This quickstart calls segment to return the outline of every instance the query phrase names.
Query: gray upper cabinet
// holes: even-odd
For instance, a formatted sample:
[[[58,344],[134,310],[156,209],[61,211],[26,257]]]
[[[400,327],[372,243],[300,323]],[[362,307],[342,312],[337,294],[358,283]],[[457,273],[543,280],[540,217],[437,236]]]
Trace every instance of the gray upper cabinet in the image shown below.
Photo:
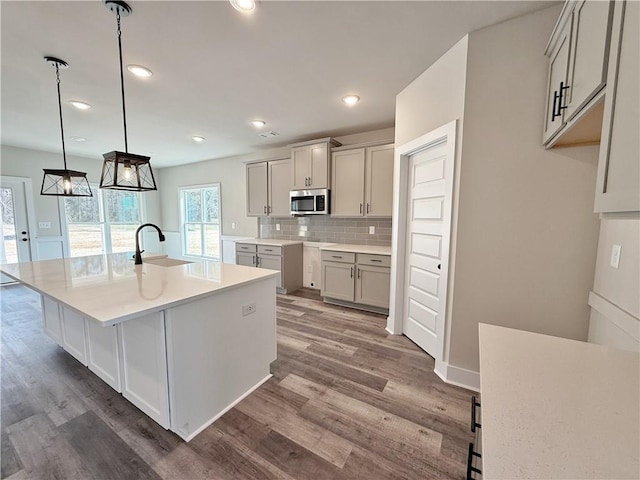
[[[297,144],[291,146],[291,156],[292,166],[291,170],[292,182],[292,189],[296,190],[329,188],[329,154],[331,146],[339,146],[340,143],[330,138],[326,138]]]
[[[638,134],[640,130],[639,113],[640,98],[639,93],[639,47],[640,3],[636,1],[615,2],[611,52],[609,63],[607,92],[605,102],[597,180],[595,203],[595,212],[621,212],[640,211],[640,163],[638,145]]]
[[[393,178],[394,144],[338,150],[332,153],[331,215],[341,217],[388,217],[392,216]]]
[[[247,216],[290,216],[289,194],[291,187],[291,159],[283,159],[271,161],[248,164],[246,168],[247,186],[246,196],[247,200]]]
[[[596,143],[600,140],[604,90],[607,80],[609,54],[613,17],[613,1],[585,0],[569,0],[565,5],[548,44],[545,54],[549,57],[549,67],[543,135],[543,143],[546,147]]]

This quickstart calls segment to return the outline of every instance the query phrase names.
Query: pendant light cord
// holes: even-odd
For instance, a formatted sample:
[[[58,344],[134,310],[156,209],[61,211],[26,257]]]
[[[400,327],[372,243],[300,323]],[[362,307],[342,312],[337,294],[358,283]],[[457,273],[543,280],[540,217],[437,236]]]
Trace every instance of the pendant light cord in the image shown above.
[[[123,63],[122,53],[121,38],[121,21],[120,10],[118,9],[116,13],[117,25],[118,46],[119,50],[120,70],[121,91],[124,131],[125,153],[128,153],[127,126],[126,118],[125,95],[124,86]]]
[[[60,124],[61,130],[62,148],[64,165],[64,169],[67,170],[66,155],[64,136],[63,121],[61,101],[60,82],[59,67],[58,63],[55,64],[56,70],[57,85],[57,89],[59,112]]]

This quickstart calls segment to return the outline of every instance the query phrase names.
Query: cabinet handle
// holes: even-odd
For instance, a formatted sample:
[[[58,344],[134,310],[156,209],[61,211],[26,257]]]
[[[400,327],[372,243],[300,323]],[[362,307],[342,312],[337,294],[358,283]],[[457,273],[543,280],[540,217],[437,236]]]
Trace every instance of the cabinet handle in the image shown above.
[[[252,265],[257,266],[256,256],[254,254],[252,257]]]
[[[475,433],[476,429],[477,428],[481,428],[481,424],[477,423],[476,414],[476,407],[480,407],[481,405],[477,400],[475,396],[472,396],[471,401],[471,432]]]
[[[564,110],[568,107],[565,105],[563,105],[563,100],[564,90],[570,89],[569,85],[565,85],[563,81],[561,81],[559,90],[554,91],[554,99],[552,117],[552,123],[556,117],[560,117],[562,114],[562,110]]]
[[[366,205],[366,213],[368,214],[370,211],[370,205],[368,202]]]
[[[472,474],[475,473],[482,474],[482,471],[472,465],[473,457],[475,456],[479,458],[483,458],[480,453],[474,451],[474,446],[472,442],[469,445],[467,463],[467,471],[466,480],[475,480]]]
[[[339,258],[339,259],[343,258],[342,256],[334,255],[332,255],[332,258]]]
[[[263,211],[265,215],[267,212],[267,207],[266,204],[263,208]]]
[[[256,256],[256,267],[260,267],[261,265],[261,260],[259,256]]]
[[[363,212],[363,205],[361,202],[359,205],[359,211],[361,215]]]
[[[361,268],[360,270],[357,266],[356,268],[357,274],[357,278],[360,279],[361,277]]]
[[[552,113],[552,122],[554,122],[556,117],[562,115],[559,113],[557,113],[557,104],[559,96],[557,91],[558,90],[554,91],[554,95]]]
[[[265,249],[265,251],[271,252],[274,250],[270,249]]]
[[[382,262],[382,260],[378,259],[370,259],[371,262]]]
[[[353,278],[354,268],[355,267],[351,267],[350,270],[350,278]]]

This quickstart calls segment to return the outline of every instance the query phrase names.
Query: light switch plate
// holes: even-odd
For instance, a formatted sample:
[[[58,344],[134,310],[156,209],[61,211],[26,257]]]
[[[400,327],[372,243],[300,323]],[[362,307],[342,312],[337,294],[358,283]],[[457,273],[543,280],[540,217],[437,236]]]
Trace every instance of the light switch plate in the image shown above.
[[[620,258],[621,252],[621,245],[614,244],[612,248],[611,256],[610,261],[610,266],[616,269],[620,268],[619,267]]]

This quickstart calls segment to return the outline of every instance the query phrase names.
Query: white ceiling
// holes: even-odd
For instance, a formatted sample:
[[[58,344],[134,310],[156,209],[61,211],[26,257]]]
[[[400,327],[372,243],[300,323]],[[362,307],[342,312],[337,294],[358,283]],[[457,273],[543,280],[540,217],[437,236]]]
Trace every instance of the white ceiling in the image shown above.
[[[125,70],[129,152],[151,156],[153,166],[161,167],[254,152],[308,139],[361,132],[394,126],[395,96],[466,33],[558,2],[538,1],[450,1],[418,2],[262,1],[251,16],[240,14],[226,1],[129,1],[133,15],[122,19],[124,63],[147,65],[155,74],[149,79],[138,79]],[[71,68],[60,71],[67,153],[100,159],[105,152],[124,149],[115,17],[100,1],[1,1],[1,56],[2,144],[61,152],[54,70],[41,57],[51,54],[68,62]],[[249,120],[261,118],[280,136],[268,140],[260,138]],[[356,92],[363,100],[351,109],[341,104],[342,95]],[[71,98],[88,102],[94,108],[81,112],[67,103]],[[201,145],[191,141],[192,134],[207,138]],[[87,138],[84,144],[71,140],[72,135]]]

